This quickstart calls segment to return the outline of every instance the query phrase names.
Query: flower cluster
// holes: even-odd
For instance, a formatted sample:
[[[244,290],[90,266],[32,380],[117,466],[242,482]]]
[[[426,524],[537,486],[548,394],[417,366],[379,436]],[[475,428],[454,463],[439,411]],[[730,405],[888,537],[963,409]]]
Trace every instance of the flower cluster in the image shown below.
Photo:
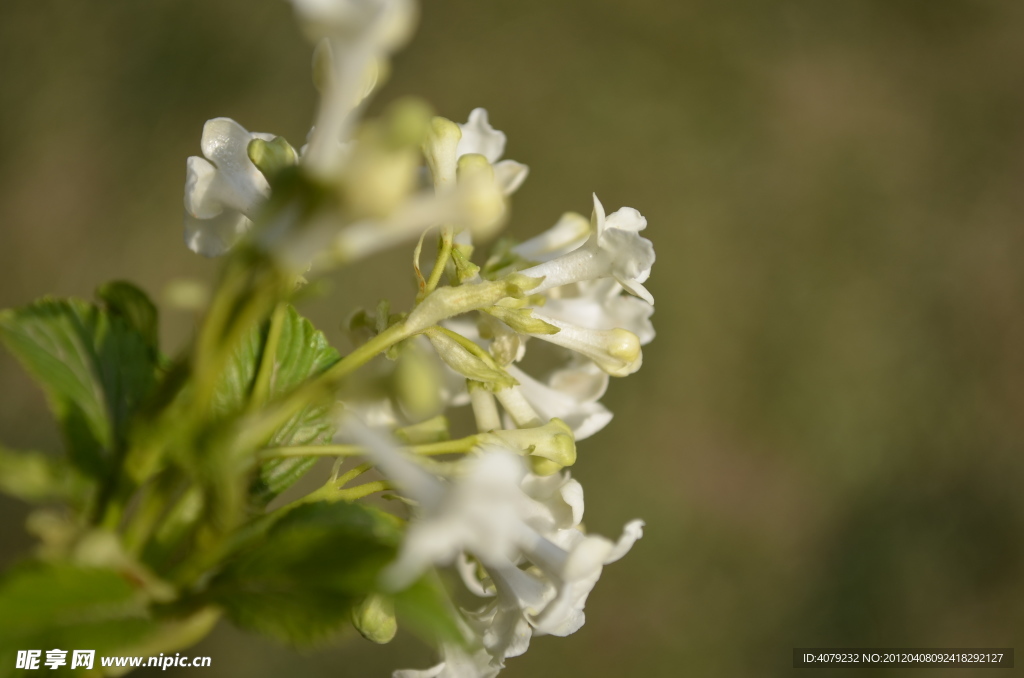
[[[193,251],[216,257],[243,245],[271,258],[297,279],[406,241],[415,242],[414,271],[419,284],[414,308],[394,315],[385,303],[374,316],[363,312],[350,323],[359,345],[345,360],[354,368],[383,352],[393,361],[386,393],[342,393],[346,414],[339,438],[359,450],[414,509],[396,560],[381,574],[382,592],[399,592],[435,566],[455,566],[470,592],[485,599],[479,608],[455,612],[464,642],[443,642],[441,664],[424,671],[397,671],[394,676],[491,676],[527,649],[532,635],[568,636],[584,624],[584,606],[605,565],[620,559],[642,534],[642,521],[629,521],[616,541],[584,532],[583,489],[566,468],[576,463],[576,443],[604,429],[613,415],[600,401],[612,377],[629,376],[642,366],[642,347],[653,339],[653,297],[644,286],[655,260],[652,243],[641,235],[647,220],[632,207],[608,213],[595,195],[591,219],[567,212],[549,230],[519,244],[502,239],[478,265],[472,262],[478,243],[491,238],[504,225],[509,197],[524,184],[529,168],[504,156],[507,136],[490,124],[487,111],[477,107],[462,124],[431,114],[420,101],[398,101],[378,120],[363,120],[363,104],[388,72],[387,57],[409,37],[417,9],[411,0],[291,0],[306,35],[315,43],[314,80],[322,96],[314,127],[299,150],[279,136],[249,132],[235,121],[219,117],[206,123],[201,140],[202,157],[188,158],[185,197],[185,241]],[[440,411],[467,404],[471,406],[477,431],[453,441]],[[523,366],[529,346],[558,362],[548,374],[532,377]],[[437,255],[432,267],[420,266],[426,234],[437,229]],[[419,436],[429,430],[437,434],[429,445]]]

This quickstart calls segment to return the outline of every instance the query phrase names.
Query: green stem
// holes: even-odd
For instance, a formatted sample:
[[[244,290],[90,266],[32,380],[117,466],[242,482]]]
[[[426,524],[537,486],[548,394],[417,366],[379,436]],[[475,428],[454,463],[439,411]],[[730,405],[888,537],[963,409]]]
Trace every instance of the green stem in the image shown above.
[[[311,446],[287,446],[266,448],[257,455],[257,459],[262,460],[280,458],[314,456],[357,456],[365,453],[365,448],[357,445],[315,445]],[[479,441],[480,435],[472,435],[464,438],[454,440],[408,446],[403,448],[417,455],[428,456],[469,452]]]
[[[249,404],[251,410],[257,409],[265,405],[269,398],[271,380],[273,376],[278,347],[288,309],[287,304],[282,302],[277,304],[271,317],[268,333]]]
[[[453,248],[454,230],[452,226],[448,225],[443,227],[440,245],[434,267],[427,281],[426,286],[419,296],[419,300],[421,300],[431,293],[438,285],[441,277],[445,270]]]
[[[337,499],[340,500],[352,502],[374,493],[396,489],[391,483],[381,480],[368,482],[351,488],[337,490]]]
[[[241,447],[255,447],[265,444],[274,431],[309,404],[331,396],[341,380],[384,351],[415,334],[406,327],[405,323],[397,323],[353,351],[323,373],[295,390],[276,405],[268,407],[258,420],[248,427],[240,443]]]

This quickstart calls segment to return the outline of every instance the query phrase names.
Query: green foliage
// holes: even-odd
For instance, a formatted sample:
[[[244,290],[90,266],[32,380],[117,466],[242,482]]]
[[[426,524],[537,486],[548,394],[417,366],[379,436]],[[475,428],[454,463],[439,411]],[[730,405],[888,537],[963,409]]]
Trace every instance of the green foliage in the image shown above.
[[[331,638],[347,624],[354,606],[377,589],[376,581],[381,568],[393,558],[401,534],[397,519],[390,515],[366,506],[346,503],[317,502],[299,506],[280,519],[257,544],[237,555],[212,582],[208,594],[213,601],[225,608],[229,617],[241,627],[267,634],[297,644],[314,644]]]
[[[124,447],[130,418],[156,382],[156,366],[150,342],[140,330],[123,316],[84,301],[44,299],[24,308],[0,312],[0,338],[43,388],[62,429],[71,460],[78,469],[90,477],[105,478],[113,471],[113,464]],[[135,297],[134,308],[143,306]],[[132,305],[124,301],[125,308]]]
[[[344,501],[303,503],[260,516],[268,502],[304,475],[316,457],[269,458],[253,469],[253,455],[262,447],[329,444],[335,431],[331,389],[305,391],[292,408],[279,405],[340,359],[321,334],[291,306],[280,303],[269,317],[234,336],[214,370],[198,373],[196,355],[187,355],[165,369],[158,348],[158,310],[141,290],[125,282],[112,282],[96,291],[101,303],[45,299],[22,309],[0,312],[0,338],[43,388],[66,440],[68,459],[0,448],[0,490],[28,501],[63,500],[84,511],[67,521],[67,543],[75,548],[46,551],[45,561],[23,565],[0,583],[0,666],[14,666],[13,650],[36,647],[94,649],[105,654],[134,654],[188,646],[207,633],[222,609],[235,624],[294,644],[309,645],[331,639],[351,623],[363,601],[376,600],[385,614],[356,615],[362,630],[380,641],[391,636],[397,623],[390,610],[426,638],[459,639],[444,588],[428,577],[394,596],[378,590],[381,570],[396,556],[403,523],[388,513]],[[103,524],[117,554],[136,569],[84,567],[69,559],[95,524]],[[403,432],[411,439],[447,439],[447,421],[441,416]],[[240,511],[247,490],[250,514]],[[265,422],[257,434],[250,434],[252,423]]]
[[[137,287],[126,281],[112,281],[98,288],[96,295],[105,304],[106,308],[111,314],[121,318],[138,332],[150,347],[154,356],[158,356],[159,332],[158,311],[153,303],[144,292]]]
[[[125,578],[111,570],[62,563],[58,564],[27,564],[8,574],[0,585],[0,672],[7,671],[15,665],[15,654],[17,649],[95,649],[99,655],[133,645],[155,630],[156,624],[148,618],[143,599]]]
[[[326,338],[290,305],[280,318],[279,334],[274,339],[269,323],[252,329],[232,357],[215,392],[214,407],[218,414],[226,416],[242,411],[254,397],[262,395],[254,392],[260,370],[270,369],[264,398],[271,399],[284,395],[311,377],[321,373],[339,360],[339,354],[327,342]],[[274,446],[323,444],[331,441],[336,425],[328,405],[310,404],[297,413],[275,431],[267,443]],[[269,460],[262,463],[250,494],[258,505],[264,505],[299,479],[315,462],[314,456]],[[268,348],[275,350],[271,361],[267,359]]]
[[[87,485],[68,465],[56,457],[35,451],[15,451],[0,446],[0,491],[28,502],[34,502],[57,499],[76,500],[82,496]]]

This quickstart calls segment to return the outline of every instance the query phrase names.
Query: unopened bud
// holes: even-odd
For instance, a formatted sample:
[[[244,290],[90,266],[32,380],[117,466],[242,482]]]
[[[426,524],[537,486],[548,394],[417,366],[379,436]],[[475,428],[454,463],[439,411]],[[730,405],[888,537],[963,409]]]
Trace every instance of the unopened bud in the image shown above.
[[[486,434],[484,442],[490,440],[519,450],[530,457],[534,472],[543,475],[549,475],[575,463],[576,457],[575,441],[570,427],[559,418],[552,418],[549,423],[539,427],[519,429],[499,430]]]
[[[441,287],[430,293],[409,315],[406,325],[411,332],[418,332],[426,329],[445,319],[467,312],[491,306],[508,297],[519,297],[523,295],[523,289],[511,275],[508,279],[497,281],[488,281],[451,287]],[[530,279],[520,276],[515,276],[525,281]]]
[[[393,639],[397,631],[397,622],[394,612],[394,606],[391,599],[377,594],[373,594],[366,597],[359,606],[353,608],[352,617],[352,622],[354,626],[364,638],[378,644],[386,644]]]
[[[486,239],[494,235],[504,223],[507,217],[506,201],[500,187],[495,180],[493,168],[484,156],[477,154],[466,154],[458,158],[457,176],[462,198],[465,222],[463,225],[471,229],[475,236]]]
[[[467,345],[473,343],[468,340],[460,342],[455,334],[439,328],[433,328],[425,333],[441,359],[451,368],[469,379],[486,384],[489,389],[498,390],[516,385],[518,382],[497,365],[482,349],[472,350]]]
[[[283,169],[295,165],[298,160],[298,155],[295,150],[284,137],[278,136],[271,141],[256,138],[249,142],[247,149],[248,156],[251,161],[268,180]]]
[[[435,188],[439,190],[449,189],[455,185],[457,170],[457,147],[462,135],[459,125],[445,118],[437,116],[430,121],[429,131],[423,146],[423,152],[432,174]]]

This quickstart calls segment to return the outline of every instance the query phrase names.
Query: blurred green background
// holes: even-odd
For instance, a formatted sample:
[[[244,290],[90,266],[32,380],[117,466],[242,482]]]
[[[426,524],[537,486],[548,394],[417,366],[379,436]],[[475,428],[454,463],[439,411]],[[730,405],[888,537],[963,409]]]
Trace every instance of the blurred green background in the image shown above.
[[[567,639],[538,638],[505,676],[789,676],[793,646],[1010,646],[1024,638],[1024,43],[1024,3],[1001,0],[563,0],[429,0],[416,39],[395,61],[394,74],[373,107],[404,94],[422,95],[456,121],[480,105],[509,137],[508,156],[531,165],[531,176],[516,197],[511,233],[528,238],[571,209],[589,213],[592,190],[609,209],[633,205],[647,217],[659,257],[651,279],[658,334],[638,375],[614,383],[605,401],[617,417],[603,433],[581,444],[577,475],[587,490],[587,526],[608,535],[634,516],[647,520],[647,534],[627,559],[609,567],[587,606],[587,626]],[[44,294],[89,296],[100,282],[131,278],[157,297],[173,278],[212,280],[216,266],[182,246],[180,214],[186,156],[197,154],[203,121],[219,115],[302,143],[316,102],[309,76],[310,51],[281,0],[5,0],[0,6],[0,306],[20,305]],[[393,667],[428,667],[431,652],[407,637],[381,648],[353,636],[333,648],[300,654],[223,626],[192,653],[213,656],[212,676],[386,676]],[[335,277],[334,295],[304,308],[340,345],[340,323],[354,307],[388,295],[399,308],[412,302],[412,286],[393,270],[408,270],[408,246]],[[42,397],[5,352],[0,357],[0,440],[13,447],[59,448]],[[4,565],[29,552],[31,542],[22,529],[27,507],[0,498],[0,535]],[[163,332],[168,347],[180,346],[193,326],[188,314],[166,311]]]

